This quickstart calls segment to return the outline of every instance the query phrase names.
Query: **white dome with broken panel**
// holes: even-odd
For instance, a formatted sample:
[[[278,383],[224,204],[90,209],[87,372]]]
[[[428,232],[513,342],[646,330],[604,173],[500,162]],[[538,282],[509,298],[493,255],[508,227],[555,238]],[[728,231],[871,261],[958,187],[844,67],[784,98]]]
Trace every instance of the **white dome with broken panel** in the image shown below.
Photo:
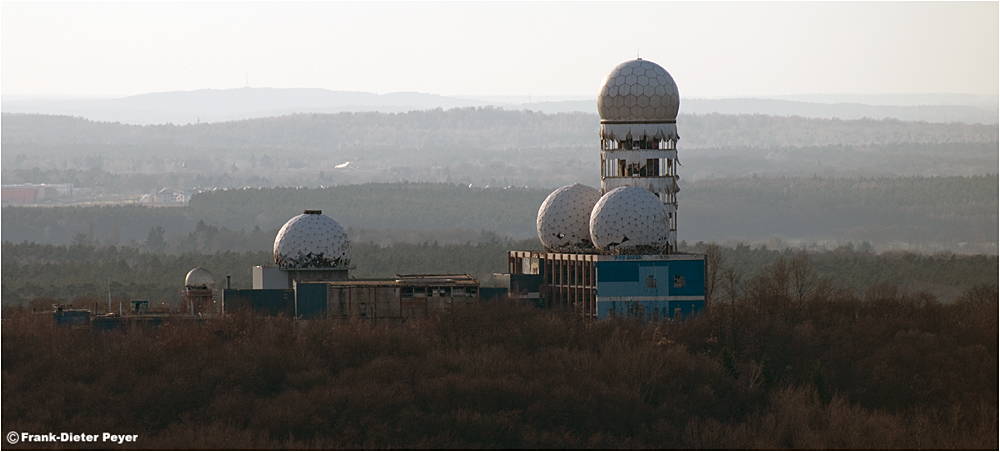
[[[602,124],[602,138],[623,140],[627,137],[638,140],[645,136],[651,139],[677,139],[675,123],[679,108],[679,95],[677,87],[671,75],[658,64],[640,58],[620,64],[605,77],[599,92],[597,105]]]
[[[550,194],[543,202],[539,209],[536,223],[538,236],[547,251],[581,251],[593,249],[589,227],[590,213],[600,197],[600,191],[591,187],[579,184],[574,184],[561,187]]]
[[[661,254],[669,243],[669,233],[668,212],[656,195],[646,189],[632,186],[625,186],[609,191],[597,202],[590,216],[590,232],[593,243],[600,251],[610,254]]]
[[[297,269],[310,268],[334,268],[348,265],[350,260],[350,248],[346,232],[336,221],[317,210],[307,210],[302,214],[291,219],[279,230],[274,243],[274,254],[275,264],[280,267]]]

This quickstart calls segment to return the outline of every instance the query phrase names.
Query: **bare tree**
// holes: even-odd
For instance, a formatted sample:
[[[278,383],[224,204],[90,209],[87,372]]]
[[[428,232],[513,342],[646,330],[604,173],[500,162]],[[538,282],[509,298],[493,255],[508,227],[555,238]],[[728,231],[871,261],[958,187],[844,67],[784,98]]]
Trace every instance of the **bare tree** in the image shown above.
[[[721,279],[722,288],[725,293],[727,298],[731,304],[736,302],[740,297],[742,290],[742,274],[732,267],[728,267],[722,274]]]
[[[788,271],[792,293],[800,307],[804,300],[814,290],[816,283],[816,278],[810,258],[805,251],[800,251],[793,256],[789,261],[788,266]]]
[[[705,253],[705,298],[706,308],[711,309],[715,291],[722,276],[720,272],[724,263],[724,258],[721,251],[721,247],[715,243],[711,243],[706,246]]]

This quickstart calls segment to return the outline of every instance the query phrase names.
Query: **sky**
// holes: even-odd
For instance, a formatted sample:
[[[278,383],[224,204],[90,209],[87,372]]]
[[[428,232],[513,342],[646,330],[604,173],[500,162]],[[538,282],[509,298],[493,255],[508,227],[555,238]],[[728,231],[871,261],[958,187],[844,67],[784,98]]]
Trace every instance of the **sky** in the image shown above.
[[[658,63],[671,73],[683,97],[732,97],[837,93],[892,94],[948,93],[997,94],[1000,81],[1000,11],[997,2],[771,2],[305,2],[1,2],[0,7],[0,94],[6,97],[118,97],[155,92],[250,87],[309,88],[380,93],[416,92],[455,96],[494,95],[519,96],[593,96],[615,65],[638,57]]]

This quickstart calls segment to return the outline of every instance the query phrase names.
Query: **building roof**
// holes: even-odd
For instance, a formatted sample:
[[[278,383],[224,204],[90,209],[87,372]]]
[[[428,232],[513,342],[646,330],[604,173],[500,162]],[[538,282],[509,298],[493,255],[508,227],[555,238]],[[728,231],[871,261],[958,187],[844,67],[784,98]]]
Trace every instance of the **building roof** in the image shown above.
[[[354,286],[377,287],[400,286],[462,286],[479,285],[478,280],[467,274],[451,274],[435,275],[431,274],[429,275],[397,275],[396,279],[354,279],[339,281],[322,281],[323,284],[338,286]]]

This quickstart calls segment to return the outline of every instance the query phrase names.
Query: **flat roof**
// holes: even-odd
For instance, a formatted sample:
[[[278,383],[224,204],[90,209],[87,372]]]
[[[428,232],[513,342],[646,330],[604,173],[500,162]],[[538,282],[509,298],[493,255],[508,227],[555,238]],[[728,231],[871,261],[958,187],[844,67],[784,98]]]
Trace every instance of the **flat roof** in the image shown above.
[[[426,275],[397,275],[396,279],[384,278],[376,278],[354,279],[335,281],[315,281],[315,283],[320,283],[338,286],[364,286],[368,287],[391,286],[446,286],[459,285],[466,286],[479,284],[478,280],[467,274],[444,274],[442,275],[432,274]]]

